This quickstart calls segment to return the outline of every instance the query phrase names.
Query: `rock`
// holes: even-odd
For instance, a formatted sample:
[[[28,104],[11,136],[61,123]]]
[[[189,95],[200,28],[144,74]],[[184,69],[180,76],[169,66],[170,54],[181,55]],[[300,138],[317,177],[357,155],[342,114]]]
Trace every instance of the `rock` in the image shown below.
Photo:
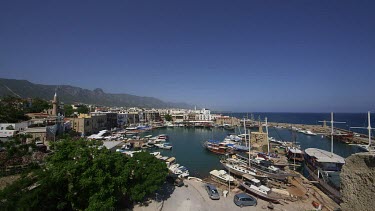
[[[375,154],[367,152],[365,153],[360,153],[354,154],[345,159],[346,163],[343,167],[340,175],[341,179],[341,191],[343,202],[341,205],[342,210],[359,210],[364,211],[369,210],[374,210],[375,206],[375,185],[374,181],[375,175]]]

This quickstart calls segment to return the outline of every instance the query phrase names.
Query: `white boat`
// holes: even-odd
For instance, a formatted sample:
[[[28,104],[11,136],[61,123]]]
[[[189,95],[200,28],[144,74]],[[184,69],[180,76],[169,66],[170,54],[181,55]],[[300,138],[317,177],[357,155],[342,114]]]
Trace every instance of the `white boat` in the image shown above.
[[[130,126],[125,128],[127,129],[125,130],[137,130],[137,127],[135,126]]]
[[[172,149],[172,146],[167,143],[162,143],[160,144],[155,144],[155,146],[161,149]]]
[[[180,177],[185,177],[189,176],[189,172],[187,168],[183,166],[179,165],[181,164],[175,163],[177,164],[172,164],[168,169],[174,174],[178,175]]]
[[[311,132],[313,131],[307,130],[304,132],[304,134],[312,136],[316,136],[318,134]]]
[[[210,173],[212,179],[221,183],[227,184],[229,183],[233,183],[234,181],[234,177],[229,175],[225,170],[212,170]]]

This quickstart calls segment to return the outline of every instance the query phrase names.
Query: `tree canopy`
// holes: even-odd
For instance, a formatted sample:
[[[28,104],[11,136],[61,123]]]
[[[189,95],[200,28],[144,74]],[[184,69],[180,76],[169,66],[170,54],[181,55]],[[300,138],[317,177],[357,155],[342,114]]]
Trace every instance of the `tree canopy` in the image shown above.
[[[51,104],[47,101],[40,98],[35,98],[31,100],[31,105],[26,109],[26,113],[36,113],[43,112],[45,110],[52,108]]]
[[[0,122],[3,123],[14,123],[27,120],[30,118],[25,115],[25,107],[26,103],[23,99],[12,96],[6,96],[0,99]]]
[[[74,112],[73,107],[71,105],[67,104],[65,104],[64,107],[65,116],[68,117],[70,117]]]
[[[80,114],[87,114],[91,111],[90,110],[86,105],[82,105],[80,106],[75,110]]]
[[[119,202],[125,198],[131,199],[133,201],[141,201],[148,195],[154,192],[164,183],[167,173],[167,169],[165,163],[146,152],[137,153],[131,158],[126,157],[120,153],[112,152],[106,149],[99,149],[100,142],[81,139],[74,141],[69,139],[56,142],[53,146],[54,152],[47,160],[45,165],[39,169],[24,175],[17,181],[0,192],[0,210],[29,209],[39,209],[46,210],[50,209],[79,210],[85,209],[94,210],[102,210],[115,209]]]
[[[170,114],[166,114],[164,117],[166,121],[172,121],[172,116]]]

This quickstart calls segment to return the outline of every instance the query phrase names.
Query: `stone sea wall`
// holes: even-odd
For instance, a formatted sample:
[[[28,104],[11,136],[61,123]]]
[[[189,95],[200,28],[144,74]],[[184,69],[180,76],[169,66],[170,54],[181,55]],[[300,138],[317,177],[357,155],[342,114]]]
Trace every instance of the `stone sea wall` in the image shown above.
[[[346,159],[346,163],[343,167],[341,174],[341,190],[343,201],[342,205],[341,203],[342,210],[359,210],[364,211],[371,210],[375,210],[375,153],[358,153],[352,155]]]

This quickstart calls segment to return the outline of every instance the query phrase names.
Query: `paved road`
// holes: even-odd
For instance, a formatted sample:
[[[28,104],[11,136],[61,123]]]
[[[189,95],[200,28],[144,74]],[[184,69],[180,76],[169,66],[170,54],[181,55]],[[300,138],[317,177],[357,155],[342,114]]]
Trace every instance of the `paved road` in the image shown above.
[[[154,211],[158,210],[169,211],[211,211],[254,210],[260,210],[264,211],[269,209],[267,208],[268,202],[262,200],[258,200],[257,206],[247,207],[240,208],[233,203],[233,198],[236,193],[231,192],[229,196],[225,198],[221,195],[220,200],[211,200],[208,196],[207,192],[204,188],[204,183],[198,181],[190,180],[184,180],[184,183],[189,187],[176,187],[173,192],[169,197],[164,200],[164,203],[154,201],[146,207],[135,206],[134,211]],[[308,210],[314,208],[308,203],[303,203],[294,203],[279,205],[281,204],[276,205],[273,210],[280,211],[285,210]],[[219,192],[222,193],[222,190],[219,189]]]

